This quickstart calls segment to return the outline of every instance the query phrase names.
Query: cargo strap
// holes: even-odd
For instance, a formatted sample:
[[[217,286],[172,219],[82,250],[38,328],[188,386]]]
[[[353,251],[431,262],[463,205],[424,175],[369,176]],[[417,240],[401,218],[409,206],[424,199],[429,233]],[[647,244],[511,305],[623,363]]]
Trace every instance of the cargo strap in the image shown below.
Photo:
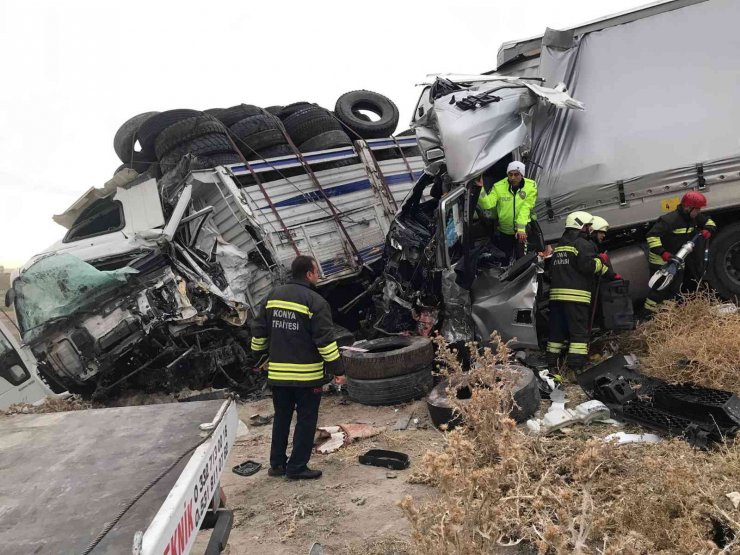
[[[392,138],[400,154],[403,159],[412,183],[415,181],[414,174],[406,156],[396,137],[394,135]]]
[[[270,208],[278,221],[297,256],[299,256],[301,253],[290,231],[285,224],[271,199],[268,194],[258,174],[253,169],[233,140],[230,132],[227,136],[234,150],[242,160],[245,165],[250,172],[258,186]]]

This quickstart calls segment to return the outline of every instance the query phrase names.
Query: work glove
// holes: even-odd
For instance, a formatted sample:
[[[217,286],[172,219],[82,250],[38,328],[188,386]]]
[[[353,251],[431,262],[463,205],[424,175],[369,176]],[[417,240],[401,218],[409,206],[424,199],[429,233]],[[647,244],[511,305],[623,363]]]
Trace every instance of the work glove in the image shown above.
[[[708,240],[712,235],[712,234],[709,230],[705,229],[704,228],[701,232],[701,236],[706,240]]]
[[[525,242],[527,238],[527,236],[526,232],[516,232],[516,239],[520,242]]]
[[[675,257],[669,252],[667,251],[664,251],[661,256],[664,261],[667,262],[668,262]]]
[[[605,265],[608,265],[609,263],[609,257],[607,253],[600,253],[599,252],[598,257]]]

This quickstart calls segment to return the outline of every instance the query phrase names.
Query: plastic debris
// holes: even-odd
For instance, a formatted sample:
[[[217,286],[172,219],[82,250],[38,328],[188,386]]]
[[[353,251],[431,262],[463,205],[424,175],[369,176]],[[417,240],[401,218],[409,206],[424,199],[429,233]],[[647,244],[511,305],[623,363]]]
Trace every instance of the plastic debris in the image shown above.
[[[357,440],[372,437],[383,432],[386,428],[377,428],[367,424],[354,423],[352,424],[344,424],[333,426],[318,427],[314,443],[314,449],[319,453],[325,454],[334,452],[343,447]]]
[[[638,434],[634,434],[622,432],[618,432],[604,437],[604,441],[615,441],[619,444],[636,443],[658,443],[663,440],[655,434],[650,433]]]

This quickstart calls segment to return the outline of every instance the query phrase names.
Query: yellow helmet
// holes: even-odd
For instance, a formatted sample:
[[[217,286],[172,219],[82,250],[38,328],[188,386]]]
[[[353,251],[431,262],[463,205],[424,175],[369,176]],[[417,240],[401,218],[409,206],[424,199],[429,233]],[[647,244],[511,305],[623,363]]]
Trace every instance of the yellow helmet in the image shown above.
[[[609,228],[609,223],[603,218],[598,216],[594,216],[592,223],[592,231],[598,231],[607,232]]]
[[[577,211],[572,213],[567,216],[565,224],[565,228],[576,229],[582,229],[583,227],[592,223],[594,219],[592,215],[587,212],[583,211]]]

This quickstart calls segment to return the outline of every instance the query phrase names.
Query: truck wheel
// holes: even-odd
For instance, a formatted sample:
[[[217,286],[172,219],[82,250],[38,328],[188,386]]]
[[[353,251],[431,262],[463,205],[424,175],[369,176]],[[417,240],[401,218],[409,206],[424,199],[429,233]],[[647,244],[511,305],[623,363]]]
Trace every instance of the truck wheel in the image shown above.
[[[220,154],[231,154],[236,156],[226,134],[215,133],[207,135],[203,135],[175,148],[164,156],[160,161],[161,172],[165,173],[175,167],[182,157],[189,153],[198,157],[210,157]]]
[[[512,389],[512,393],[515,405],[512,409],[511,416],[515,421],[521,423],[530,418],[538,409],[541,399],[535,376],[532,370],[522,365],[511,365],[510,368],[517,373],[517,379]],[[446,378],[432,390],[427,400],[430,417],[435,426],[440,427],[445,424],[448,430],[462,423],[461,415],[453,413],[453,408],[447,396],[446,391],[450,381]],[[457,387],[457,400],[464,403],[471,397],[471,391],[466,374]]]
[[[238,146],[238,140],[243,140],[259,132],[269,130],[279,129],[279,120],[274,116],[270,114],[257,114],[240,120],[228,128],[235,138]]]
[[[319,134],[298,145],[301,152],[312,152],[353,145],[352,141],[348,135],[343,130],[331,130]]]
[[[154,159],[155,153],[155,142],[160,132],[177,122],[192,117],[204,115],[203,112],[189,109],[176,109],[159,113],[148,118],[141,125],[138,132],[139,140],[143,154]]]
[[[390,99],[378,93],[365,90],[346,92],[336,101],[335,114],[341,121],[360,136],[365,139],[390,137],[396,129],[399,118],[398,108]],[[365,121],[369,118],[361,118],[356,115],[361,109],[374,113],[380,118],[376,121]]]
[[[318,105],[309,102],[301,101],[284,106],[277,114],[280,120],[284,120],[289,117],[294,113],[305,109],[309,107],[314,107]]]
[[[346,384],[350,400],[367,405],[375,406],[399,404],[423,397],[430,391],[433,385],[433,377],[430,367],[416,372],[390,378],[382,379],[359,380],[347,376]]]
[[[720,229],[715,238],[711,238],[709,267],[707,270],[710,283],[720,296],[726,299],[740,297],[740,223],[735,223]]]
[[[130,162],[136,153],[134,146],[138,138],[138,132],[141,126],[145,121],[160,112],[152,111],[139,114],[129,119],[119,128],[114,137],[113,147],[120,160],[125,163]]]
[[[214,117],[205,115],[185,119],[171,125],[160,132],[155,142],[155,155],[159,160],[179,145],[186,143],[200,136],[207,135],[213,133],[221,133],[226,134],[226,128],[219,120]]]
[[[342,355],[343,366],[347,377],[359,380],[380,380],[417,372],[423,369],[432,369],[435,355],[432,343],[428,338],[420,337],[403,337],[399,336],[376,339],[359,343],[354,346],[369,351],[365,352],[345,350]]]
[[[248,117],[257,115],[263,113],[261,108],[253,105],[240,104],[222,110],[216,114],[214,114],[226,127],[230,127],[239,121]]]

